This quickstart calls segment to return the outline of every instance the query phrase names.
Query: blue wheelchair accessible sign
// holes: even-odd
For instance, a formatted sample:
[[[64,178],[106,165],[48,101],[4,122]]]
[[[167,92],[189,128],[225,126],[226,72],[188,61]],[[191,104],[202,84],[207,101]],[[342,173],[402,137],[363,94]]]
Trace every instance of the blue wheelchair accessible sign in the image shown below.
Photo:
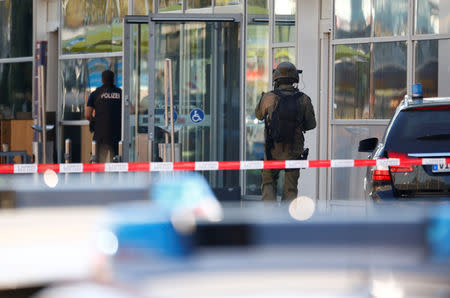
[[[190,118],[193,123],[199,123],[203,121],[205,117],[204,112],[202,109],[196,108],[190,112]]]

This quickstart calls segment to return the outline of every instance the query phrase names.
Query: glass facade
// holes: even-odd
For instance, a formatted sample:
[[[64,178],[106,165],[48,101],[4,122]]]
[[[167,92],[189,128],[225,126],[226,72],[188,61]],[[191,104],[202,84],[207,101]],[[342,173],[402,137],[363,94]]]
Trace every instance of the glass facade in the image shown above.
[[[33,0],[6,0],[0,2],[0,43],[0,90],[2,90],[2,95],[0,98],[0,119],[31,119],[32,79],[32,60],[33,38],[32,34],[33,30],[33,16],[32,12],[33,4]],[[22,62],[11,61],[11,59],[20,58],[30,61],[28,62]]]
[[[334,68],[334,101],[333,110],[334,119],[389,119],[398,104],[407,92],[407,46],[406,39],[407,35],[408,1],[368,0],[363,1],[341,0],[335,0],[335,23]],[[447,49],[448,41],[439,39],[427,40],[414,40],[416,36],[412,33],[414,58],[414,69],[409,70],[414,81],[409,83],[422,82],[425,95],[434,95],[443,94],[444,86],[439,90],[440,75],[445,75],[444,65],[447,60],[443,54]],[[441,15],[448,15],[450,5],[448,1],[430,0],[416,0],[415,5],[415,34],[437,34],[448,33],[449,20]],[[373,42],[357,43],[363,37],[374,37]],[[394,41],[386,42],[377,38],[388,36],[393,37]],[[351,39],[352,43],[339,43],[341,38]]]
[[[85,107],[89,94],[102,85],[101,78],[101,74],[104,70],[109,69],[115,73],[115,86],[122,87],[122,65],[121,58],[108,58],[104,57],[102,58],[78,59],[62,60],[61,63],[62,100],[62,109],[61,120],[83,120]]]
[[[425,40],[415,41],[414,46],[414,81],[417,83],[421,83],[423,88],[424,96],[428,97],[437,96],[448,96],[450,93],[450,87],[448,83],[448,79],[449,75],[448,68],[450,64],[450,58],[447,53],[450,53],[450,39],[440,39],[438,40]]]
[[[408,87],[415,83],[422,83],[424,96],[448,96],[450,89],[448,82],[448,72],[450,45],[448,38],[450,20],[449,17],[450,1],[430,0],[413,0],[414,6],[408,7],[408,0],[335,0],[334,33],[332,42],[333,48],[333,82],[332,145],[333,158],[354,159],[361,158],[360,154],[355,151],[359,140],[371,136],[380,137],[378,129],[384,130],[385,126],[379,123],[387,123],[398,105],[407,93]],[[355,197],[361,197],[362,189],[352,187],[356,178],[364,174],[351,178],[356,171],[346,169],[332,169],[332,199],[351,199]],[[414,31],[409,33],[408,26],[408,15],[414,22]],[[430,34],[430,40],[425,39],[426,34]],[[370,134],[360,133],[363,131],[371,132]],[[407,42],[410,37],[412,43]]]
[[[133,15],[147,15],[153,11],[153,0],[133,0]],[[158,0],[154,0],[156,1]]]
[[[273,50],[273,54],[274,60],[273,67],[276,68],[280,63],[285,62],[291,62],[291,63],[295,64],[295,48],[293,47],[286,47],[282,48],[276,48]]]
[[[374,43],[372,53],[372,70],[370,73],[373,78],[371,78],[371,85],[373,81],[373,86],[368,87],[371,89],[369,103],[369,119],[390,119],[397,106],[407,93],[406,76],[406,61],[407,53],[406,42],[397,42]]]
[[[349,159],[350,156],[355,159],[367,159],[367,153],[362,153],[358,152],[358,145],[360,140],[372,137],[376,137],[381,139],[385,130],[385,125],[381,125],[376,125],[369,126],[355,125],[337,125],[333,127],[332,136],[333,152],[331,158],[334,159]],[[363,180],[366,174],[367,167],[356,167],[354,168],[335,168],[331,169],[332,175],[331,188],[332,186],[332,200],[359,200],[364,197]]]
[[[33,0],[6,0],[4,1],[0,1],[0,29],[2,33],[0,36],[0,58],[10,58],[32,56],[32,37],[33,26],[32,21],[33,19],[32,14]]]
[[[246,1],[247,5],[247,10],[249,15],[265,15],[267,19],[268,17],[269,10],[268,7],[268,0],[248,0]]]
[[[130,38],[130,64],[123,66],[128,68],[128,72],[130,75],[129,84],[129,116],[128,139],[130,143],[130,161],[138,161],[138,156],[136,148],[139,137],[139,134],[143,134],[148,132],[148,126],[146,121],[148,118],[148,86],[149,80],[148,75],[149,71],[148,66],[149,44],[148,24],[130,24],[132,35]]]
[[[334,115],[335,119],[389,119],[396,107],[406,93],[406,42],[384,42],[386,43],[337,45],[335,49],[334,66],[335,64],[335,84]]]
[[[265,0],[247,0],[248,21],[247,25],[246,82],[245,119],[245,139],[246,145],[245,160],[264,160],[264,122],[256,119],[255,110],[263,92],[268,92],[271,88],[270,80],[272,69],[282,62],[287,61],[296,64],[296,43],[297,39],[295,18],[297,9],[295,0],[279,0],[273,2],[274,6],[274,21],[272,29],[269,25],[269,1]],[[246,185],[245,194],[250,196],[254,195],[259,197],[261,194],[261,171],[257,170],[247,170],[245,173]],[[281,174],[279,186],[282,186],[283,177]],[[270,34],[272,34],[272,44],[269,44]],[[272,61],[269,60],[271,56]]]
[[[334,62],[335,75],[334,76],[335,90],[333,111],[334,109],[334,117],[340,119],[360,119],[364,118],[364,111],[367,111],[366,117],[368,117],[369,97],[370,49],[369,43],[360,43],[362,44],[338,45],[335,47]]]
[[[371,31],[371,0],[335,0],[335,38],[353,38],[370,37]]]
[[[211,7],[212,5],[212,1],[210,0],[187,0],[187,7],[188,9],[203,8]]]
[[[31,114],[32,82],[32,62],[26,62],[24,63],[0,63],[0,90],[2,90],[2,96],[0,96],[0,119],[31,119]]]
[[[373,0],[373,22],[374,26],[373,31],[374,31],[373,36],[402,36],[406,35],[407,30],[408,8],[408,0],[398,0],[394,1],[390,0]]]
[[[253,22],[250,20],[247,26],[247,34],[246,89],[245,121],[246,131],[246,160],[264,160],[264,124],[255,117],[255,108],[261,96],[262,92],[267,92],[269,73],[270,69],[267,64],[269,54],[269,50],[267,46],[269,38],[269,29],[268,22]],[[246,173],[246,193],[250,195],[260,195],[261,172],[257,170],[248,170]]]
[[[240,24],[236,22],[183,22],[168,23],[161,22],[154,24],[156,28],[155,51],[155,142],[161,144],[165,142],[166,131],[165,116],[166,101],[164,89],[164,65],[165,59],[171,59],[172,65],[172,89],[174,110],[176,114],[176,121],[177,131],[175,135],[175,143],[181,144],[182,152],[181,161],[233,161],[239,159],[240,117],[240,50]],[[227,171],[222,173],[210,172],[205,173],[211,185],[215,187],[232,187],[239,184],[239,172]]]
[[[415,0],[415,34],[441,34],[450,33],[450,2],[446,0]]]
[[[280,0],[278,1],[274,1],[275,11],[275,21],[274,38],[274,42],[278,43],[285,42],[294,42],[296,39],[295,22],[296,4],[295,0]]]
[[[215,3],[216,6],[220,6],[235,5],[240,4],[241,1],[239,0],[216,0]]]
[[[159,7],[159,12],[175,11],[183,9],[182,8],[182,1],[176,0],[159,0],[159,4],[158,9]]]
[[[122,50],[123,22],[123,16],[127,14],[128,10],[128,0],[109,1],[101,0],[67,0],[62,7],[62,18],[63,22],[61,28],[61,46],[62,54],[90,53],[101,52],[114,52]]]

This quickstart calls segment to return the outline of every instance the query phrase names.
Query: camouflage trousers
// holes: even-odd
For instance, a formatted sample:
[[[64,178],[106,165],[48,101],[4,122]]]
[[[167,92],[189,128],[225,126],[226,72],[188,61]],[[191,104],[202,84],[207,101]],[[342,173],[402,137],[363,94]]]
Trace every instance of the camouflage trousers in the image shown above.
[[[264,169],[262,172],[262,183],[261,188],[263,201],[277,201],[277,185],[279,176],[281,169]],[[284,184],[283,187],[282,200],[292,200],[296,198],[298,194],[298,182],[300,174],[299,169],[285,170]],[[294,160],[299,158],[300,154],[303,150],[298,150],[291,152],[289,144],[282,144],[278,143],[273,146],[275,147],[271,150],[272,160]]]

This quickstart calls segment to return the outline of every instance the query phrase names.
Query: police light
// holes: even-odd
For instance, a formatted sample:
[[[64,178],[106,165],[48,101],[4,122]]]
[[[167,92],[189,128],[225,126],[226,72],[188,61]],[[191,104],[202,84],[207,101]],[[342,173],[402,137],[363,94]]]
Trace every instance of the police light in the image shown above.
[[[419,83],[412,85],[412,98],[414,99],[419,98],[423,98],[423,96],[422,85]]]

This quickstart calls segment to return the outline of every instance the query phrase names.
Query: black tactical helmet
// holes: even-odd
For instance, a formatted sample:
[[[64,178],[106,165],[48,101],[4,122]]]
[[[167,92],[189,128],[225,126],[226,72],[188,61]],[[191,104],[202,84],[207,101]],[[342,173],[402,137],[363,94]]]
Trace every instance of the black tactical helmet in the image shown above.
[[[293,83],[298,83],[299,81],[299,76],[296,68],[292,63],[288,62],[281,62],[274,71],[273,74],[273,82],[275,82],[280,79],[292,79]]]

